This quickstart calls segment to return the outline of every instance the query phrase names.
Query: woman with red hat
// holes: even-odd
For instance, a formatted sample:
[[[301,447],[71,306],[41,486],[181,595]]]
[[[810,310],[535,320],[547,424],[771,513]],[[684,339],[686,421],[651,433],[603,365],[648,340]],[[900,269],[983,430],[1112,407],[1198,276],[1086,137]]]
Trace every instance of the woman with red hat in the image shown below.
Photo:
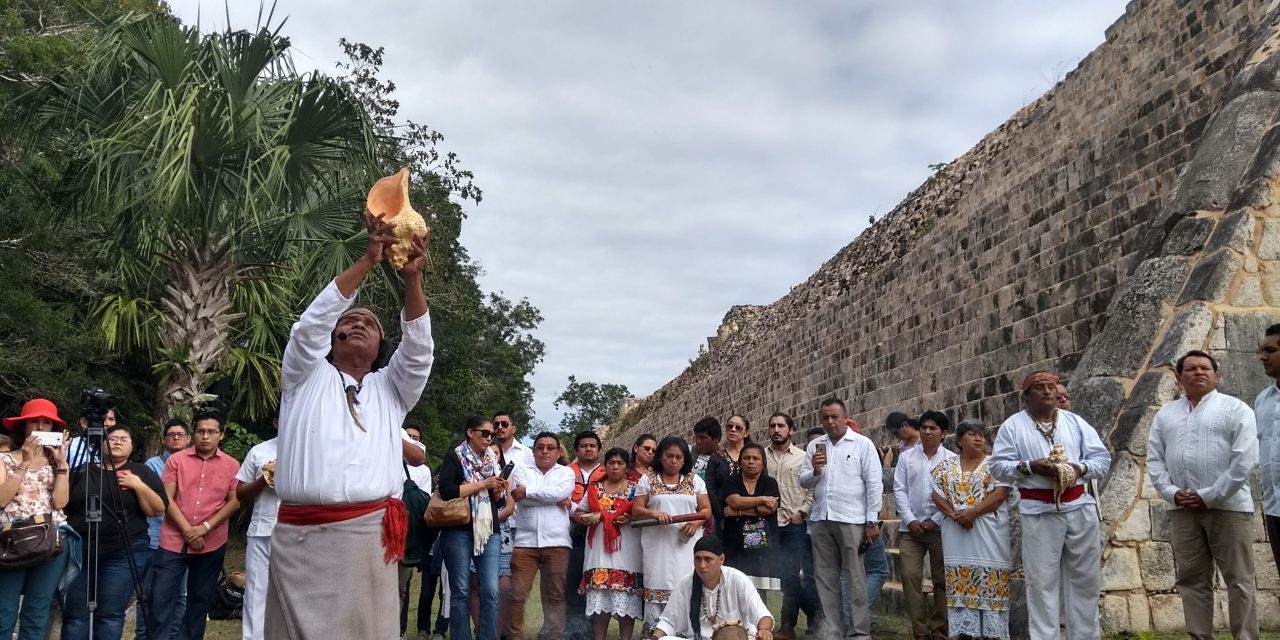
[[[24,405],[21,415],[4,419],[3,424],[13,442],[22,443],[20,449],[0,455],[0,527],[34,517],[51,517],[55,525],[60,526],[67,521],[62,511],[69,499],[68,466],[66,458],[68,439],[59,447],[42,447],[34,432],[62,431],[66,424],[59,416],[55,405],[47,399],[34,399]],[[53,594],[66,566],[66,544],[63,550],[43,564],[24,569],[0,571],[0,638],[10,638],[16,623],[20,621],[19,640],[43,640]]]

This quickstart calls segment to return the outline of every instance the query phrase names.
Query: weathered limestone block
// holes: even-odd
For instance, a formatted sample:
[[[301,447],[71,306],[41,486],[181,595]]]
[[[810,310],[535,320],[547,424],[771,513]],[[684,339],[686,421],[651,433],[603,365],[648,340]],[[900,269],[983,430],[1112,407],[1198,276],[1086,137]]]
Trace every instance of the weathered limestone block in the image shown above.
[[[1138,589],[1143,587],[1143,577],[1140,571],[1138,557],[1138,550],[1125,547],[1114,547],[1105,551],[1106,556],[1103,561],[1101,572],[1101,589],[1105,592]]]
[[[1114,454],[1110,473],[1101,490],[1100,510],[1103,518],[1108,523],[1117,521],[1124,516],[1139,494],[1142,470],[1130,455],[1122,453]]]
[[[1185,618],[1181,598],[1175,594],[1156,594],[1149,597],[1153,625],[1156,631],[1163,632],[1179,631],[1185,628]]]
[[[1147,372],[1138,380],[1124,405],[1125,409],[1143,407],[1159,407],[1176,397],[1178,390],[1177,383],[1173,376],[1170,372],[1157,370]]]
[[[1107,310],[1108,321],[1102,333],[1095,337],[1077,369],[1077,376],[1083,375],[1086,379],[1104,376],[1134,377],[1144,362],[1151,346],[1149,342],[1135,336],[1154,336],[1164,321],[1163,304],[1169,301],[1183,286],[1189,272],[1189,266],[1178,258],[1164,257],[1143,261],[1113,298]]]
[[[1072,383],[1070,388],[1073,402],[1073,411],[1082,417],[1099,432],[1100,437],[1106,437],[1107,432],[1119,413],[1125,398],[1125,389],[1119,381],[1106,377],[1089,377]]]
[[[1266,591],[1259,590],[1256,596],[1257,598],[1256,603],[1258,618],[1262,625],[1268,627],[1273,625],[1275,621],[1280,620],[1280,604],[1275,593]],[[1227,619],[1224,613],[1223,620]]]
[[[1253,544],[1256,576],[1256,582],[1258,589],[1268,589],[1273,590],[1280,589],[1280,576],[1278,576],[1270,545],[1264,544]]]
[[[1149,406],[1130,409],[1120,415],[1109,438],[1112,448],[1117,451],[1124,450],[1138,456],[1146,456],[1150,427],[1158,408]]]
[[[1234,206],[1246,206],[1264,208],[1274,203],[1277,183],[1277,179],[1280,175],[1280,125],[1273,125],[1264,135],[1262,141],[1257,147],[1257,152],[1234,194],[1233,201]]]
[[[1280,265],[1272,264],[1265,267],[1263,273],[1263,289],[1267,304],[1273,307],[1280,307]]]
[[[1247,209],[1241,209],[1232,212],[1222,218],[1216,227],[1205,248],[1206,252],[1212,252],[1220,249],[1227,248],[1243,253],[1249,252],[1252,243],[1254,223],[1253,214]]]
[[[1266,220],[1263,224],[1262,235],[1258,249],[1258,258],[1265,260],[1275,260],[1280,259],[1280,221],[1274,220]]]
[[[1213,325],[1213,314],[1208,304],[1202,302],[1188,305],[1178,311],[1165,335],[1152,355],[1150,366],[1163,366],[1172,365],[1180,356],[1193,349],[1203,349]]]
[[[1248,278],[1242,282],[1232,300],[1233,306],[1240,307],[1256,307],[1262,305],[1262,293],[1260,280],[1257,278]]]
[[[1100,617],[1103,633],[1113,633],[1128,630],[1131,621],[1128,603],[1128,599],[1122,595],[1104,595],[1100,603]]]
[[[1151,630],[1151,615],[1148,597],[1144,594],[1129,594],[1128,601],[1130,617],[1130,622],[1127,630],[1134,632],[1145,632]]]
[[[1165,210],[1167,221],[1197,210],[1223,210],[1231,204],[1231,196],[1253,159],[1258,143],[1280,109],[1280,93],[1268,91],[1250,91],[1236,96],[1215,113],[1180,181],[1170,204]]]
[[[1139,546],[1139,553],[1142,583],[1148,591],[1165,591],[1174,589],[1176,576],[1172,548],[1170,544],[1165,542],[1148,542]]]
[[[1240,262],[1230,251],[1223,250],[1202,259],[1191,273],[1178,305],[1198,300],[1214,302],[1225,300],[1236,275],[1241,267]]]
[[[1215,220],[1210,218],[1192,217],[1187,217],[1180,220],[1165,238],[1161,251],[1161,255],[1170,256],[1190,256],[1196,254],[1204,247],[1209,236],[1215,226]]]
[[[1145,541],[1151,539],[1151,522],[1149,505],[1139,501],[1134,507],[1127,518],[1115,529],[1114,540],[1125,542],[1136,541]]]

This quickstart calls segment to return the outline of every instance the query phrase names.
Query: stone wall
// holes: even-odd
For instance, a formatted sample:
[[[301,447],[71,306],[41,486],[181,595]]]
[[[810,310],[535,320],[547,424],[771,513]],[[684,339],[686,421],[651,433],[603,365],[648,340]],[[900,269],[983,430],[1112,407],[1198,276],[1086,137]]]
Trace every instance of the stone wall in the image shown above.
[[[819,402],[830,395],[845,398],[859,423],[875,426],[891,411],[943,410],[955,420],[974,416],[995,425],[1020,408],[1015,385],[1028,372],[1045,369],[1071,374],[1076,406],[1116,449],[1114,471],[1104,486],[1102,506],[1106,526],[1104,622],[1110,630],[1180,624],[1163,506],[1153,500],[1143,470],[1147,427],[1156,408],[1176,394],[1168,362],[1189,348],[1209,348],[1224,360],[1223,390],[1249,399],[1267,382],[1251,359],[1263,326],[1280,318],[1280,196],[1274,179],[1280,130],[1271,129],[1280,103],[1275,13],[1271,0],[1135,0],[1107,33],[1107,40],[1051,91],[1018,113],[926,183],[781,300],[731,313],[704,354],[685,372],[630,410],[612,432],[619,443],[641,432],[686,435],[699,416],[743,413],[753,420],[758,438],[769,413],[787,410],[805,427],[814,426]],[[1280,624],[1279,583],[1259,527],[1258,561],[1265,621]]]

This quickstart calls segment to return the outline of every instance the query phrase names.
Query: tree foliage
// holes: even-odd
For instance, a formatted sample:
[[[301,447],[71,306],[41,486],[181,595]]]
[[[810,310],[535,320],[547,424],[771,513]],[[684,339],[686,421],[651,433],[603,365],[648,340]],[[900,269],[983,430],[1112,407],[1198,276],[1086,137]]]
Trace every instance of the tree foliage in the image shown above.
[[[554,406],[559,409],[563,407],[565,411],[560,423],[560,428],[567,433],[576,433],[591,429],[598,425],[609,424],[617,415],[621,402],[632,395],[625,385],[613,384],[602,384],[586,381],[580,382],[572,374],[568,379],[568,385],[555,400]]]
[[[426,394],[411,415],[435,456],[446,450],[466,415],[507,411],[521,424],[530,423],[532,390],[526,379],[544,353],[534,333],[542,318],[532,303],[482,291],[476,280],[481,270],[460,242],[466,202],[479,203],[483,194],[455,155],[441,149],[442,134],[417,123],[398,124],[393,84],[379,78],[383,50],[342,40],[348,59],[335,75],[296,72],[279,25],[201,34],[145,0],[89,0],[77,4],[0,0],[0,279],[0,410],[13,411],[31,396],[48,396],[70,411],[84,386],[102,385],[122,398],[124,414],[135,427],[151,427],[174,410],[175,386],[188,396],[221,395],[246,444],[267,430],[278,396],[278,361],[293,320],[322,286],[358,258],[366,240],[359,216],[366,190],[376,178],[408,165],[414,177],[411,198],[432,229],[431,264],[425,280],[438,356]],[[389,267],[373,272],[362,287],[360,304],[377,309],[394,340],[402,295],[398,277]],[[202,334],[185,325],[214,314],[222,319]]]

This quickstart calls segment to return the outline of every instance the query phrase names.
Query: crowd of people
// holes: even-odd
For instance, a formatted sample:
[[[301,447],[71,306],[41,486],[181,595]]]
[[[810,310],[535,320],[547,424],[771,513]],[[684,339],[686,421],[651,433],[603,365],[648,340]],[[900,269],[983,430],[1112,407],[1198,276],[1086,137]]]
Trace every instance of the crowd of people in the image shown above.
[[[915,638],[1008,638],[1012,571],[1009,497],[1017,495],[1030,638],[1099,638],[1100,526],[1093,481],[1107,476],[1112,458],[1097,431],[1073,410],[1064,384],[1050,372],[1033,373],[1020,384],[1024,409],[1000,424],[988,453],[988,425],[968,419],[954,429],[944,412],[891,413],[883,426],[896,443],[882,449],[862,433],[839,398],[821,401],[818,425],[800,433],[791,415],[771,414],[762,441],[753,440],[748,416],[706,417],[693,425],[693,446],[681,437],[641,435],[627,448],[608,448],[593,431],[578,433],[569,452],[555,433],[537,433],[526,446],[510,413],[466,420],[461,440],[431,472],[419,431],[404,421],[427,384],[434,345],[421,279],[427,240],[417,238],[402,273],[405,289],[400,346],[391,353],[375,313],[351,306],[359,284],[396,240],[388,225],[366,213],[370,239],[365,255],[320,292],[295,325],[282,359],[279,436],[254,447],[240,463],[220,449],[225,419],[212,412],[166,423],[161,454],[137,464],[135,436],[114,411],[106,413],[101,438],[44,438],[67,427],[53,402],[36,398],[3,423],[9,445],[0,447],[0,535],[27,535],[0,558],[0,636],[40,640],[53,611],[60,611],[63,638],[121,638],[129,602],[137,601],[137,637],[200,639],[227,550],[230,518],[243,504],[254,503],[246,541],[243,637],[257,639],[390,638],[524,639],[526,606],[536,577],[541,595],[541,639],[603,640],[614,619],[624,640],[640,632],[653,638],[795,638],[802,612],[810,636],[872,638],[872,612],[888,574],[883,520],[896,517],[906,615]],[[1261,464],[1265,519],[1273,546],[1280,540],[1280,324],[1267,329],[1258,356],[1275,381],[1250,405],[1217,391],[1218,363],[1207,352],[1189,351],[1174,366],[1182,396],[1160,408],[1151,425],[1146,466],[1154,490],[1169,503],[1170,535],[1189,636],[1212,638],[1214,567],[1227,582],[1230,625],[1235,638],[1257,638],[1250,475]],[[413,575],[422,576],[416,628],[408,626]],[[779,616],[764,606],[769,591],[782,592]]]

